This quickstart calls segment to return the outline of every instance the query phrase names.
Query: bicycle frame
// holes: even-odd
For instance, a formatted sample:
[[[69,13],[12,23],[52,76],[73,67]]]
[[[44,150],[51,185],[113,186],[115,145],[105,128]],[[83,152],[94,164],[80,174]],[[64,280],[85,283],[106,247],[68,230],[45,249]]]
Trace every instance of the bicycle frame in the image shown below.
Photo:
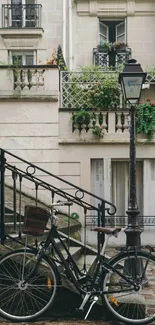
[[[98,288],[100,290],[92,292],[92,295],[100,294],[104,295],[108,292],[106,291],[101,290],[101,286],[103,282],[104,274],[109,272],[109,270],[115,271],[119,276],[129,284],[135,286],[133,287],[137,287],[135,283],[120,272],[113,267],[110,263],[111,259],[107,262],[106,261],[104,256],[102,255],[98,255],[96,260],[97,266],[93,275],[91,276],[86,273],[82,272],[76,264],[69,251],[67,247],[64,243],[61,237],[58,232],[57,227],[54,224],[48,234],[47,238],[45,242],[44,247],[46,249],[48,248],[51,243],[52,247],[57,254],[60,260],[57,259],[52,257],[52,260],[64,266],[68,277],[73,283],[76,288],[81,294],[86,292],[82,287],[80,281],[85,280],[83,283],[85,283],[85,281],[90,280],[92,289],[94,288]],[[59,247],[55,241],[55,237],[59,239],[61,244],[65,250],[67,254],[67,259],[64,257]],[[115,293],[131,291],[133,289],[129,288],[131,289],[119,290],[114,290],[107,293]],[[42,256],[44,252],[40,255],[40,260]],[[101,273],[100,271],[101,268]]]
[[[38,265],[40,261],[44,254],[45,255],[48,248],[51,243],[52,245],[52,249],[58,254],[59,260],[54,257],[50,257],[55,264],[57,269],[56,262],[64,266],[67,276],[72,282],[77,290],[78,290],[80,294],[86,294],[86,291],[82,288],[82,284],[86,283],[87,280],[90,281],[91,294],[92,296],[99,295],[103,295],[107,293],[119,293],[123,292],[132,291],[132,289],[118,290],[107,291],[103,291],[103,284],[104,274],[108,273],[110,270],[114,271],[124,280],[129,284],[137,288],[137,286],[134,282],[114,268],[110,263],[113,258],[112,258],[107,262],[104,255],[97,255],[96,263],[97,265],[94,274],[91,276],[83,271],[79,269],[79,268],[74,260],[67,247],[64,243],[58,231],[56,226],[53,224],[50,230],[42,248],[38,252],[38,260],[35,267],[32,271],[32,274],[36,270]],[[55,240],[55,238],[58,238],[65,251],[67,254],[67,260],[63,255],[60,249]],[[35,251],[37,249],[27,244],[25,246]],[[20,240],[14,239],[17,242],[23,244]],[[31,275],[31,272],[28,277],[24,282],[26,282]],[[8,237],[12,238],[11,236]]]

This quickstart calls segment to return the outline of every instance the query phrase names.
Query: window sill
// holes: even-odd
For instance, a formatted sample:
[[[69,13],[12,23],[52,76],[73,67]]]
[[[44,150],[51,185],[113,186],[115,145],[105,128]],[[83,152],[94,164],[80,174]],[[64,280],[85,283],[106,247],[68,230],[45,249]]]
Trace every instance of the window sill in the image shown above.
[[[14,36],[18,37],[19,35],[19,37],[23,36],[30,37],[42,37],[44,32],[43,28],[15,28],[9,27],[7,28],[0,28],[0,35],[5,38],[8,38]]]

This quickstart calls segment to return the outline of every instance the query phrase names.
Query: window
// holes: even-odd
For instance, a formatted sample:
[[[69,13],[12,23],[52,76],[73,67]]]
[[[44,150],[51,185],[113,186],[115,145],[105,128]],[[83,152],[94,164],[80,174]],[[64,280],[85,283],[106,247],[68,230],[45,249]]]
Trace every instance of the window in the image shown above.
[[[37,23],[37,15],[35,3],[35,0],[12,0],[11,2],[12,8],[11,13],[12,27],[32,27],[30,28],[36,27]]]
[[[36,64],[36,55],[35,51],[27,51],[23,52],[19,51],[10,51],[9,54],[9,62],[14,65],[32,65]]]
[[[9,54],[9,62],[15,66],[16,67],[20,66],[29,65],[30,66],[35,64],[36,62],[36,55],[35,51],[27,51],[23,52],[19,51],[10,51]],[[29,69],[21,69],[17,70],[15,69],[13,70],[14,76],[14,89],[16,89],[20,81],[21,85],[20,86],[22,90],[25,86],[24,82],[25,80],[26,79],[30,87],[32,80],[32,71]]]
[[[114,21],[110,20],[108,21],[104,20],[106,21],[99,21],[99,42],[103,41],[116,42],[126,42],[126,21],[124,20]]]

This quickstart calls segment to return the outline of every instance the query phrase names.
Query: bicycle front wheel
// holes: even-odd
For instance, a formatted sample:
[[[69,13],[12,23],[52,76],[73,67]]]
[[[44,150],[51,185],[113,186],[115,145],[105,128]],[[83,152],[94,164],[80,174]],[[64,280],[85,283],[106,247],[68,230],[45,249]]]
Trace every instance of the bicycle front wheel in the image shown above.
[[[103,282],[103,290],[107,292],[104,296],[103,299],[108,308],[117,319],[127,324],[147,324],[155,320],[155,258],[152,254],[150,257],[147,253],[143,252],[139,252],[137,257],[134,253],[129,253],[121,254],[114,258],[110,264],[114,268],[105,275]],[[136,291],[133,285],[128,282],[128,280],[132,280],[136,283],[139,288]]]
[[[37,262],[36,255],[34,251],[28,250],[18,250],[8,254],[1,258],[0,263],[0,313],[3,317],[8,319],[12,321],[29,321],[34,319],[41,315],[54,301],[56,294],[57,288],[59,284],[59,278],[58,273],[54,264],[45,255],[41,260],[35,271],[33,272]]]

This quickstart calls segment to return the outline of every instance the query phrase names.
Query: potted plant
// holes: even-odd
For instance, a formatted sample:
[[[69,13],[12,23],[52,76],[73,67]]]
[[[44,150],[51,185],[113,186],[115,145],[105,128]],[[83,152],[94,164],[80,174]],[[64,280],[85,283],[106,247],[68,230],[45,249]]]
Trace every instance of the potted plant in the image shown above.
[[[101,41],[99,45],[97,46],[98,52],[105,52],[106,53],[110,51],[111,49],[112,43],[111,43],[107,41]]]
[[[126,51],[126,49],[128,46],[128,44],[124,42],[115,42],[114,44],[113,42],[112,49],[114,52],[121,52]]]
[[[80,125],[84,124],[88,125],[90,122],[91,117],[89,113],[90,112],[88,112],[84,109],[82,109],[78,112],[73,114],[72,118],[73,122],[74,123]]]

